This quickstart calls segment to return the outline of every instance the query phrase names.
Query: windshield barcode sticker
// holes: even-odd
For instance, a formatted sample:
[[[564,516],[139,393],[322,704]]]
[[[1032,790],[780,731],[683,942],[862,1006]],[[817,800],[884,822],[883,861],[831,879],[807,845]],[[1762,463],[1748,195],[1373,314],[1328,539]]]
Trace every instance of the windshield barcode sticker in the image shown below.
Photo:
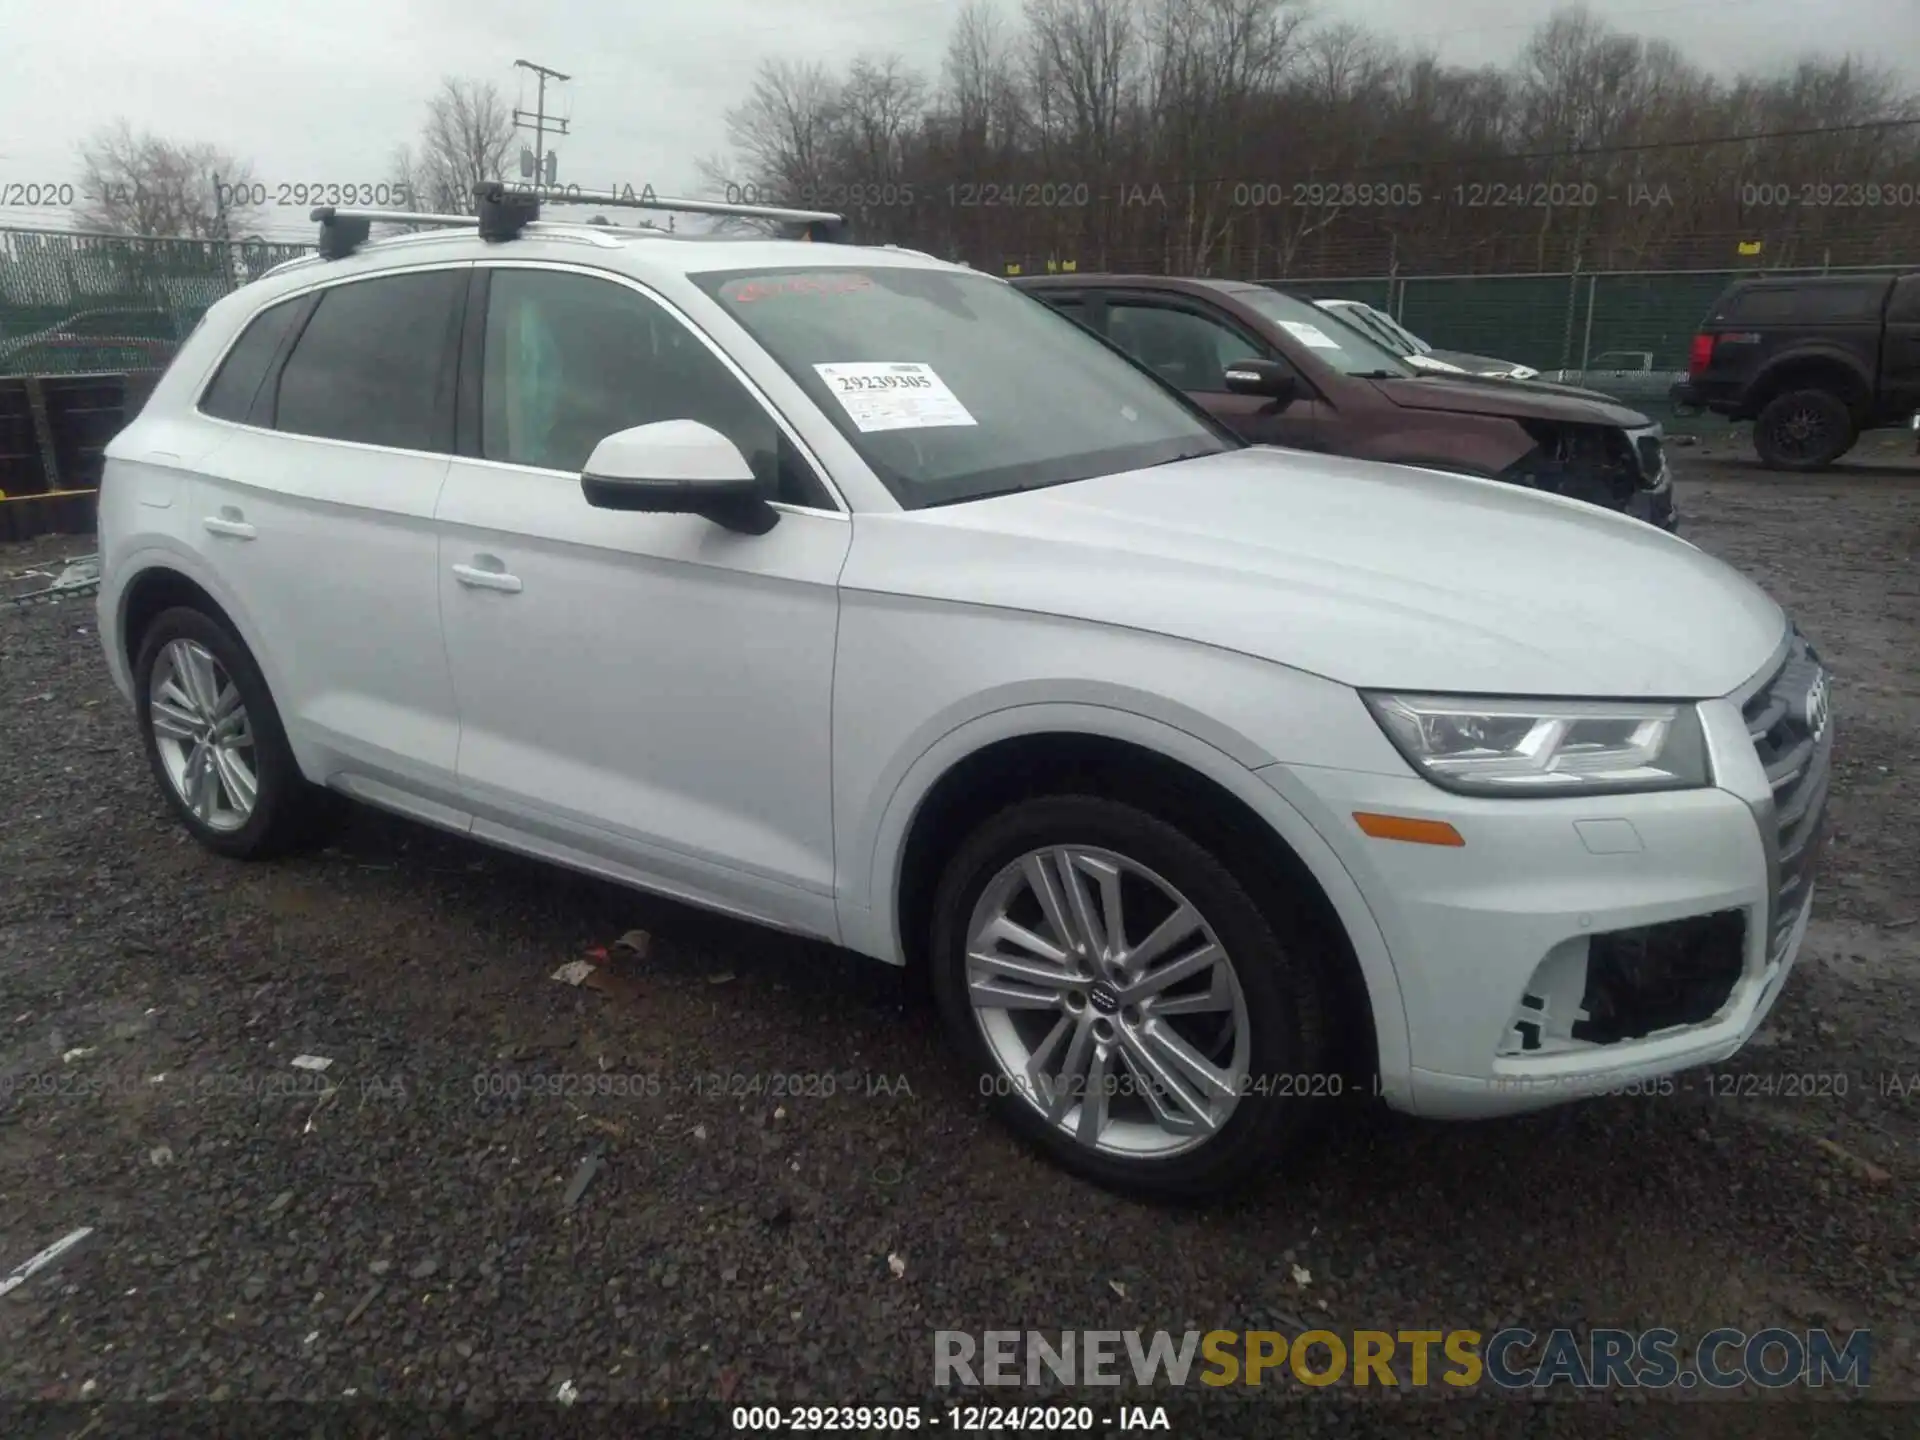
[[[977,423],[951,390],[927,364],[915,362],[842,362],[816,364],[814,368],[860,430],[865,433],[910,428],[971,426]]]

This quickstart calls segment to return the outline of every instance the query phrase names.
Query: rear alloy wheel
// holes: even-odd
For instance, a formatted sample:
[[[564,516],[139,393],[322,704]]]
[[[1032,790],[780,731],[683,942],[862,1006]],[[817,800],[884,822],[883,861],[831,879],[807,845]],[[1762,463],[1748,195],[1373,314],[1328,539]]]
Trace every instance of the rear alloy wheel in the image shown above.
[[[1757,455],[1767,468],[1795,471],[1811,471],[1825,468],[1853,447],[1857,434],[1850,409],[1842,398],[1828,391],[1810,389],[1785,392],[1768,403],[1755,418],[1753,436]]]
[[[144,633],[134,669],[138,718],[149,762],[177,816],[204,846],[234,858],[261,858],[287,850],[309,838],[322,811],[319,794],[301,776],[265,682],[247,648],[221,625],[198,610],[182,607],[162,612]]]
[[[215,832],[232,833],[245,827],[259,799],[258,759],[248,711],[235,683],[217,658],[200,642],[185,637],[168,641],[156,656],[150,682],[148,713],[161,768],[176,797],[199,822]]]
[[[1132,806],[1088,795],[1026,801],[989,821],[968,841],[947,871],[935,906],[933,983],[950,1032],[979,1072],[980,1087],[1007,1123],[1071,1169],[1117,1189],[1190,1198],[1226,1189],[1259,1173],[1304,1132],[1311,1113],[1338,1094],[1341,1082],[1324,1074],[1321,995],[1310,971],[1294,961],[1266,916],[1218,859],[1180,830]]]

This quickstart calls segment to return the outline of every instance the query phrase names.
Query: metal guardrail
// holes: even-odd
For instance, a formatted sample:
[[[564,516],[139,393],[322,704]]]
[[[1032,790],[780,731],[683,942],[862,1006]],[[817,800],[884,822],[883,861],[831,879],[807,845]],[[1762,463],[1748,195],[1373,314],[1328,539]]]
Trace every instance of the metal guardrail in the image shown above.
[[[100,584],[100,558],[97,552],[92,554],[64,558],[58,572],[35,569],[24,570],[0,577],[0,582],[10,586],[23,580],[45,579],[50,582],[46,585],[12,594],[5,597],[13,607],[22,608],[35,604],[96,595]]]

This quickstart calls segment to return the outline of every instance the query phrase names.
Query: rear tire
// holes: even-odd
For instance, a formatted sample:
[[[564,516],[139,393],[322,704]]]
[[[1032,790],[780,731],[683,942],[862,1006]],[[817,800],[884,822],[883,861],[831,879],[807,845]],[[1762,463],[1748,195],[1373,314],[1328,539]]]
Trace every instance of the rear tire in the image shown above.
[[[143,634],[133,668],[137,717],[147,758],[163,794],[187,830],[206,848],[233,859],[265,859],[311,843],[327,810],[324,794],[301,775],[266,683],[247,647],[222,624],[197,609],[176,606],[159,614]]]
[[[1012,1129],[1064,1167],[1111,1189],[1158,1198],[1199,1200],[1242,1186],[1302,1145],[1315,1120],[1333,1107],[1347,1084],[1329,1065],[1330,999],[1294,923],[1264,911],[1217,856],[1181,829],[1131,804],[1071,793],[1021,801],[984,822],[952,856],[934,898],[929,951],[931,984],[946,1027],[994,1110]],[[1019,976],[977,959],[983,954],[1027,963]],[[1078,911],[1065,883],[1069,873],[1082,885]],[[1105,939],[1118,913],[1121,944]],[[1049,963],[1035,940],[1065,960]]]
[[[1765,404],[1754,421],[1753,438],[1757,455],[1766,468],[1796,472],[1823,470],[1851,448],[1858,436],[1851,411],[1842,397],[1826,390],[1804,389],[1785,392]]]

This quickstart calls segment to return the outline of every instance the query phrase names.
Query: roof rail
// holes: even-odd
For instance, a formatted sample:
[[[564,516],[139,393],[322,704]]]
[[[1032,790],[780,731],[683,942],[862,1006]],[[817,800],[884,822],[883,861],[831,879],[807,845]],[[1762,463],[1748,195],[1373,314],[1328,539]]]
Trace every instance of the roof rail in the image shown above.
[[[601,207],[671,211],[776,221],[789,227],[788,238],[835,243],[848,243],[845,216],[831,212],[653,196],[650,189],[640,197],[608,191],[600,192],[507,184],[495,181],[473,187],[477,214],[471,216],[423,212],[364,210],[327,206],[313,208],[309,218],[320,223],[319,254],[325,259],[344,259],[368,240],[373,222],[476,229],[482,239],[501,241],[513,239],[539,220],[541,200]]]

